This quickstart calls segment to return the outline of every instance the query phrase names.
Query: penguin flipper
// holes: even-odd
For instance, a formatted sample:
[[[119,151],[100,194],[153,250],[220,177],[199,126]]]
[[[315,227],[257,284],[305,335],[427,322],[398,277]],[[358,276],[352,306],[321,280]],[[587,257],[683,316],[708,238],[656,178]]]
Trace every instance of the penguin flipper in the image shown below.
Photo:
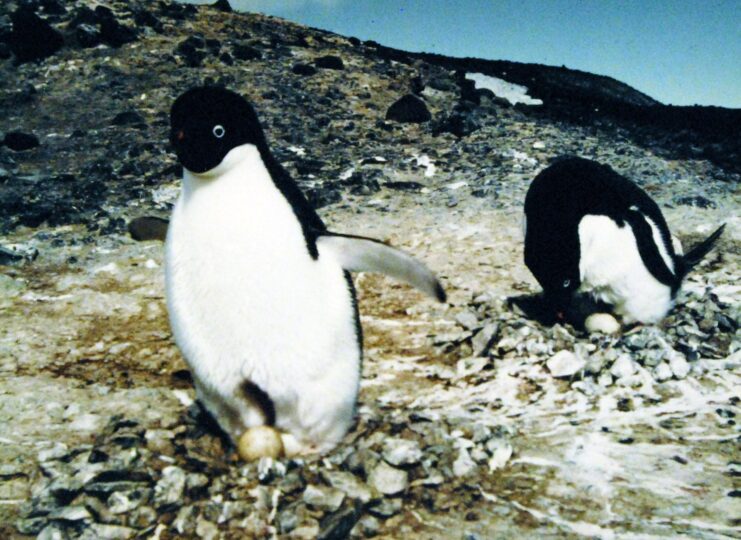
[[[719,227],[710,235],[704,240],[691,248],[689,252],[682,256],[682,259],[684,267],[683,269],[685,274],[689,272],[695,266],[701,261],[714,246],[718,239],[722,234],[725,228],[725,223]]]
[[[371,238],[333,233],[325,233],[317,238],[317,244],[320,254],[324,250],[331,251],[344,270],[355,272],[379,272],[411,285],[429,296],[443,303],[446,299],[446,293],[434,273],[421,262],[402,251],[392,247],[385,243]]]

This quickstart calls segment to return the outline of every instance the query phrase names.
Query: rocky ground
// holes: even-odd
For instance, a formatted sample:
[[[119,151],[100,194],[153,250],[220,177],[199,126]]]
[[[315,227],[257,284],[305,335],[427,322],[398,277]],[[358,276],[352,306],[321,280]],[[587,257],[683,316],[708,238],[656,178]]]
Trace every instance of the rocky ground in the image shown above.
[[[616,124],[568,123],[470,88],[459,75],[426,60],[395,61],[368,44],[268,18],[165,3],[110,2],[109,12],[88,1],[29,3],[62,37],[63,45],[41,60],[18,63],[23,49],[11,35],[10,17],[0,16],[0,130],[0,271],[0,505],[0,536],[14,538],[323,537],[451,538],[572,537],[627,538],[678,537],[715,538],[741,537],[739,426],[741,288],[738,284],[741,234],[738,169],[702,159],[680,159]],[[340,447],[327,456],[299,461],[240,463],[207,424],[194,401],[190,376],[171,339],[164,307],[161,242],[132,240],[126,224],[143,214],[166,217],[177,193],[179,172],[165,142],[169,104],[182,90],[205,80],[220,81],[253,100],[277,156],[301,184],[331,228],[383,238],[419,256],[439,273],[449,293],[448,305],[433,304],[407,288],[376,275],[356,275],[366,350],[357,424]],[[598,159],[634,179],[664,207],[670,227],[688,246],[724,221],[728,224],[719,246],[689,278],[673,312],[661,326],[631,328],[617,336],[587,335],[567,326],[543,327],[507,305],[506,298],[538,290],[522,261],[521,208],[529,180],[553,158],[566,153]],[[389,107],[410,93],[416,100],[387,118]],[[0,9],[16,13],[13,2]]]

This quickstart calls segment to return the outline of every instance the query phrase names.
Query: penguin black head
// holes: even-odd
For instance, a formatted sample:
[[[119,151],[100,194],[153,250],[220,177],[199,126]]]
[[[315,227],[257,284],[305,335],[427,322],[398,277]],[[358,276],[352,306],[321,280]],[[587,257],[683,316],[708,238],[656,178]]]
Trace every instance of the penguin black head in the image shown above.
[[[266,144],[264,135],[255,111],[249,103],[239,94],[223,88],[211,86],[204,86],[190,89],[177,98],[172,107],[170,115],[170,140],[181,164],[189,171],[197,174],[204,173],[218,166],[231,149],[242,145],[251,144],[263,149]]]

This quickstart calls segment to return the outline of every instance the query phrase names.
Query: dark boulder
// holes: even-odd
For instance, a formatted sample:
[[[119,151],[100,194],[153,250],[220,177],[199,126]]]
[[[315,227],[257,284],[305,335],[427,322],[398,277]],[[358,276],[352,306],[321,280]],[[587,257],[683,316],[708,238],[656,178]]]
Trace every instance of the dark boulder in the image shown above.
[[[232,53],[233,57],[239,60],[247,61],[261,59],[263,54],[257,49],[249,45],[243,43],[239,43],[234,45]]]
[[[199,67],[206,56],[206,51],[204,50],[206,43],[202,37],[198,36],[190,36],[178,44],[175,50],[176,55],[182,58],[185,64],[190,67]]]
[[[20,9],[11,15],[13,28],[8,43],[18,63],[22,63],[44,59],[56,53],[64,44],[63,35],[29,9]]]
[[[128,225],[128,230],[130,235],[133,239],[138,241],[157,240],[164,241],[166,237],[169,222],[168,220],[153,216],[144,216],[132,220]]]
[[[73,35],[79,47],[84,48],[88,48],[98,46],[102,41],[101,34],[97,27],[93,25],[85,23],[81,23],[74,30]]]
[[[411,94],[407,94],[390,106],[386,114],[386,120],[407,123],[420,123],[430,121],[431,115],[425,103],[419,98]]]
[[[298,75],[305,76],[310,76],[316,74],[317,72],[316,68],[310,65],[306,64],[302,64],[298,63],[300,64],[295,64],[292,68],[292,72]]]
[[[327,69],[340,70],[344,70],[344,65],[343,61],[340,57],[332,55],[328,55],[317,58],[314,63],[317,67]]]
[[[229,13],[233,11],[233,9],[230,4],[231,3],[227,0],[218,0],[212,4],[211,3],[211,7],[212,7],[223,12],[227,12]]]
[[[24,151],[38,147],[40,144],[38,137],[30,133],[26,133],[14,131],[5,134],[4,143],[9,149],[16,151]]]
[[[146,126],[146,120],[139,112],[135,111],[125,111],[117,114],[111,121],[111,125],[120,126],[126,126],[130,125],[139,127],[142,126]]]
[[[137,40],[137,31],[130,27],[121,24],[116,18],[114,14],[109,8],[102,6],[95,7],[95,12],[100,28],[101,37],[104,43],[116,48],[133,41]]]

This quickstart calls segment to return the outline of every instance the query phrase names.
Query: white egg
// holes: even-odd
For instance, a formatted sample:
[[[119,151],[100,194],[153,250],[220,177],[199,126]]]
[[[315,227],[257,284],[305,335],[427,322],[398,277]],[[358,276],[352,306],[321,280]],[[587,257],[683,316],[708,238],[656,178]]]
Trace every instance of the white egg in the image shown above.
[[[238,452],[241,458],[246,461],[251,461],[256,460],[262,457],[268,457],[276,459],[284,456],[284,448],[282,439],[279,431],[272,427],[268,426],[258,426],[246,430],[239,439],[238,446]]]

